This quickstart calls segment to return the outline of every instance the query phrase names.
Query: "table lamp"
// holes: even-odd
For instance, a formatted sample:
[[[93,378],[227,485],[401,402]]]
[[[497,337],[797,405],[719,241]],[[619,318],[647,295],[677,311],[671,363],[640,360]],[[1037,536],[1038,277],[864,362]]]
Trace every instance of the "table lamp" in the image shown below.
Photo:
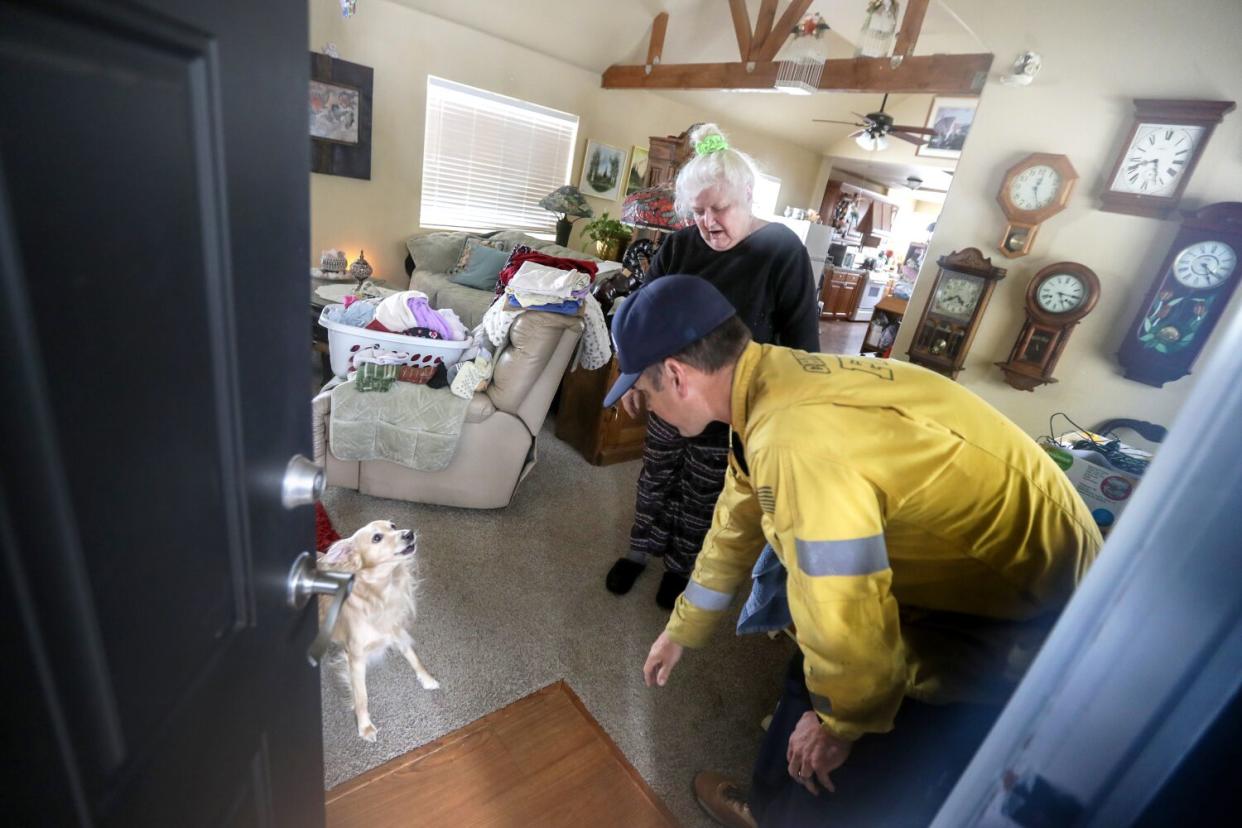
[[[570,185],[564,185],[540,200],[539,205],[550,212],[558,214],[558,220],[556,226],[556,243],[561,246],[567,246],[574,219],[593,216],[593,211],[577,187]]]
[[[640,190],[626,197],[622,203],[621,222],[634,226],[668,232],[681,229],[689,225],[689,221],[675,210],[675,193],[670,185],[659,185]]]

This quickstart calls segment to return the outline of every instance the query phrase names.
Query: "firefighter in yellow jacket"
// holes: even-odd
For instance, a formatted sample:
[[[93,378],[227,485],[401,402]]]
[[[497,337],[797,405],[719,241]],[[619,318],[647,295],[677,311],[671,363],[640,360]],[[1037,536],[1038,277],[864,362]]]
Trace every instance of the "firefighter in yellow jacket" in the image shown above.
[[[691,580],[643,667],[648,685],[664,685],[685,648],[703,646],[739,591],[768,587],[763,611],[789,624],[799,648],[806,703],[784,745],[789,779],[805,801],[779,804],[750,802],[724,778],[701,773],[694,784],[701,803],[723,825],[754,825],[754,810],[769,824],[807,824],[812,810],[845,825],[833,808],[848,799],[842,791],[819,799],[817,784],[836,791],[831,774],[845,763],[857,741],[885,744],[883,734],[902,730],[899,711],[908,698],[933,703],[1002,701],[1103,544],[1089,510],[1060,470],[1030,437],[981,399],[938,374],[898,361],[814,354],[752,342],[728,302],[702,278],[668,275],[641,289],[616,312],[612,332],[622,373],[604,405],[633,387],[649,408],[689,437],[716,420],[732,425],[731,467]],[[880,824],[873,802],[856,815]]]

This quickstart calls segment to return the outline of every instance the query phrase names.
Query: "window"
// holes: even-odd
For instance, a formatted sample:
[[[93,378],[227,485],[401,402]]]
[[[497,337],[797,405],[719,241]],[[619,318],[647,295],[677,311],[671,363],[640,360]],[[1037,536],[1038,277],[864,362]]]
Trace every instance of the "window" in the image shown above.
[[[541,198],[569,181],[578,123],[576,116],[429,75],[428,82],[420,225],[463,230],[517,229],[531,231],[552,231],[556,218],[537,204]]]
[[[760,216],[775,215],[777,202],[781,186],[781,179],[761,173],[756,173],[752,202],[752,214]]]

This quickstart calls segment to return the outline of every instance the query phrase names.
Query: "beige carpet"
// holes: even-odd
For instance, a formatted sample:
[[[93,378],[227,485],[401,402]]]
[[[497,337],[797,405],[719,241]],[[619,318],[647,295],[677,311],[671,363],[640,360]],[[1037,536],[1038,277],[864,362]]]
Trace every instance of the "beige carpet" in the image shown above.
[[[463,510],[371,498],[346,490],[330,488],[323,501],[338,530],[344,534],[372,519],[390,519],[419,531],[419,618],[414,632],[418,654],[443,687],[437,691],[422,691],[405,661],[394,655],[371,669],[368,679],[371,715],[380,732],[375,745],[357,738],[346,685],[329,669],[323,679],[325,786],[329,788],[456,729],[556,681],[566,681],[639,772],[685,826],[712,825],[696,805],[689,786],[695,771],[709,767],[745,778],[762,734],[757,723],[773,709],[792,643],[763,636],[737,637],[731,629],[721,629],[708,649],[688,652],[666,688],[646,689],[640,667],[667,617],[653,602],[663,564],[655,561],[628,596],[617,597],[603,589],[604,574],[628,543],[638,462],[596,468],[545,429],[540,437],[540,460],[509,508],[495,511]]]

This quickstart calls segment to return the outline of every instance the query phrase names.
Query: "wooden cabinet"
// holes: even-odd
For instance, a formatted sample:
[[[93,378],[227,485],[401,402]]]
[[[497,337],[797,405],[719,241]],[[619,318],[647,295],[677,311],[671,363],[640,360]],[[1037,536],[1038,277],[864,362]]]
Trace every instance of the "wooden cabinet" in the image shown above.
[[[898,210],[898,205],[877,199],[873,201],[869,209],[858,225],[858,230],[863,236],[863,245],[873,247],[880,247],[886,245],[892,232]]]
[[[601,406],[606,393],[618,376],[619,370],[615,357],[607,365],[591,371],[581,368],[568,372],[562,381],[555,433],[557,437],[573,446],[589,462],[595,465],[605,465],[641,457],[646,431],[646,417],[631,418],[619,404],[606,409]]]
[[[649,136],[648,171],[644,186],[650,187],[665,183],[672,185],[681,166],[690,156],[691,149],[687,131],[675,136]]]
[[[854,313],[858,305],[865,280],[862,272],[829,267],[825,272],[821,294],[822,308],[821,319],[837,319],[848,320]]]

